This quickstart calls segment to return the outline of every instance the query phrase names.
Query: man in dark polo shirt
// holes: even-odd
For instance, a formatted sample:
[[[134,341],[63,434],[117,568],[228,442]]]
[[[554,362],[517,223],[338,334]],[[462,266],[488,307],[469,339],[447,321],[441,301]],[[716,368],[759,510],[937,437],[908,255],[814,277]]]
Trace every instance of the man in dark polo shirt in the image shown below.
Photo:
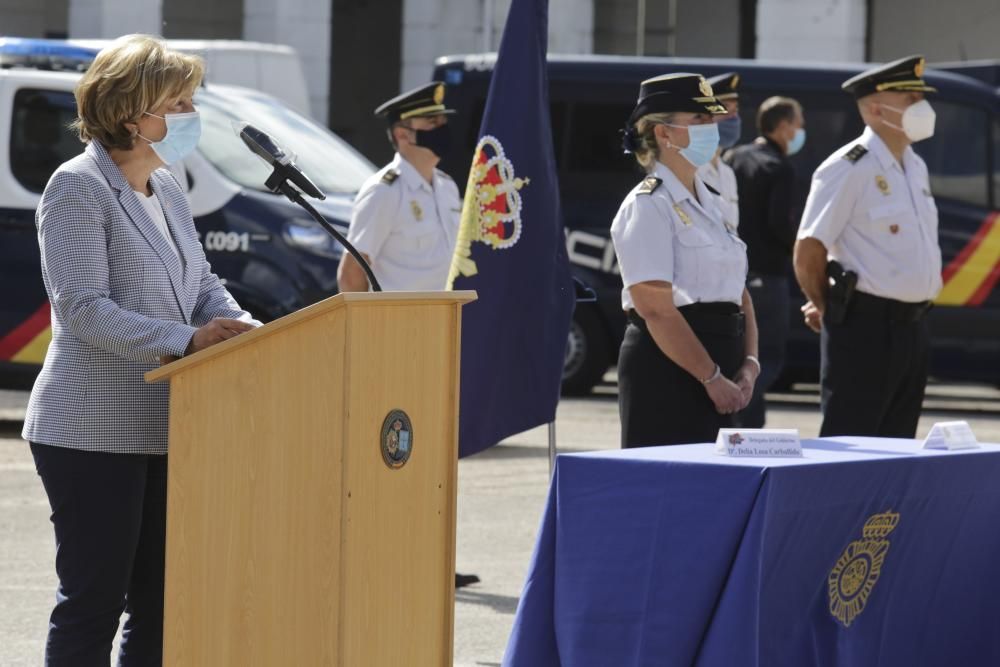
[[[752,143],[737,147],[728,153],[727,160],[736,174],[739,196],[739,235],[747,245],[749,264],[747,286],[752,297],[759,331],[759,353],[761,370],[752,400],[739,416],[743,427],[761,428],[766,420],[764,394],[778,377],[784,364],[789,325],[789,274],[798,225],[798,221],[792,210],[792,196],[795,174],[788,157],[801,149],[805,139],[804,121],[801,106],[796,100],[785,97],[771,97],[763,102],[757,112],[756,124],[760,136]]]

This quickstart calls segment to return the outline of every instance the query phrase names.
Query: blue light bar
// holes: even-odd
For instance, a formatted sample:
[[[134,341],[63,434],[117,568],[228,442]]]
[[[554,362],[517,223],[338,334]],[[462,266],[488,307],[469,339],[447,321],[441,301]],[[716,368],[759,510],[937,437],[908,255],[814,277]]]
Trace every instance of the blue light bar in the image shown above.
[[[0,68],[21,67],[50,70],[84,71],[97,56],[98,50],[69,44],[60,40],[55,40],[9,37],[0,37]]]

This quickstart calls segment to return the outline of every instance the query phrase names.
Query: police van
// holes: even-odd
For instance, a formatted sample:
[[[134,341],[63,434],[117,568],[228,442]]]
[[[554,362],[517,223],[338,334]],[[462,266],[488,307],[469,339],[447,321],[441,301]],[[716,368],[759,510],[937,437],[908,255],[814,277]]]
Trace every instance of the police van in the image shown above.
[[[619,132],[633,107],[640,81],[666,72],[691,71],[710,77],[730,71],[739,72],[743,143],[755,138],[755,110],[766,97],[780,94],[797,98],[804,107],[808,139],[802,151],[791,158],[798,176],[793,206],[801,213],[814,169],[834,150],[859,136],[863,128],[852,97],[841,91],[840,83],[867,68],[863,65],[796,64],[741,60],[595,56],[549,57],[550,111],[569,256],[576,276],[595,290],[599,298],[592,304],[579,304],[574,317],[564,372],[564,391],[588,392],[616,359],[625,324],[619,297],[622,285],[609,235],[610,224],[624,196],[642,177],[633,157],[622,153]],[[944,288],[928,318],[933,347],[931,373],[935,377],[966,381],[1000,382],[1000,156],[1000,89],[996,88],[998,67],[953,65],[946,70],[927,69],[925,79],[940,92],[928,97],[937,114],[936,135],[913,146],[927,163],[940,219],[939,233],[943,259]],[[446,56],[437,60],[433,78],[449,83],[449,105],[460,111],[451,121],[464,149],[441,166],[462,183],[476,139],[496,54]],[[818,378],[818,337],[806,328],[796,310],[804,300],[792,279],[794,310],[785,381]]]
[[[342,251],[338,244],[298,206],[263,188],[270,169],[246,149],[233,128],[234,121],[248,121],[279,139],[329,198],[314,205],[334,224],[346,231],[354,194],[375,169],[369,161],[333,133],[274,98],[255,90],[208,83],[196,93],[194,101],[202,116],[203,133],[197,151],[187,158],[178,176],[186,184],[196,226],[211,265],[240,304],[264,321],[285,315],[337,292],[336,269]],[[41,277],[34,214],[41,194],[53,170],[85,148],[68,126],[77,114],[72,90],[97,51],[55,41],[0,38],[0,148],[7,159],[0,161],[0,323],[0,386],[26,386],[37,372],[51,338],[49,306]]]

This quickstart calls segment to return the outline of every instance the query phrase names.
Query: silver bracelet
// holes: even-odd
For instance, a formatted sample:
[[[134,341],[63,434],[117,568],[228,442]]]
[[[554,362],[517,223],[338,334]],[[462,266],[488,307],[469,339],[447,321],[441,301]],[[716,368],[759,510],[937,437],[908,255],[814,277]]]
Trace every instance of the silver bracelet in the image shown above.
[[[718,379],[721,375],[721,370],[720,366],[716,363],[714,373],[707,379],[700,380],[704,385],[708,385]]]
[[[754,363],[756,366],[759,374],[761,373],[762,369],[761,363],[757,357],[753,355],[746,355],[745,359]]]

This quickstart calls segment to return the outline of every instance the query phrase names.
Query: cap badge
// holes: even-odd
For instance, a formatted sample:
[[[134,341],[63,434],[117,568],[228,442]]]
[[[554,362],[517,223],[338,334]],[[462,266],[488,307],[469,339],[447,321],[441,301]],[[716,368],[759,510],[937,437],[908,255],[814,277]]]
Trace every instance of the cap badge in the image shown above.
[[[704,77],[700,77],[699,84],[699,89],[703,96],[708,97],[713,97],[713,91],[712,87]]]
[[[422,221],[423,217],[423,212],[417,201],[413,200],[411,203],[411,210],[414,217],[418,222]]]
[[[922,57],[914,66],[914,73],[916,77],[921,78],[923,77],[925,66],[925,61]]]
[[[883,195],[890,195],[890,188],[888,183],[884,176],[880,175],[875,176],[875,181],[878,188]]]
[[[444,100],[445,92],[444,88],[445,88],[444,84],[439,84],[435,89],[433,97],[434,103],[438,105],[442,104]]]
[[[735,90],[738,86],[740,81],[740,75],[738,74],[734,74],[732,78],[730,83],[730,87]]]

